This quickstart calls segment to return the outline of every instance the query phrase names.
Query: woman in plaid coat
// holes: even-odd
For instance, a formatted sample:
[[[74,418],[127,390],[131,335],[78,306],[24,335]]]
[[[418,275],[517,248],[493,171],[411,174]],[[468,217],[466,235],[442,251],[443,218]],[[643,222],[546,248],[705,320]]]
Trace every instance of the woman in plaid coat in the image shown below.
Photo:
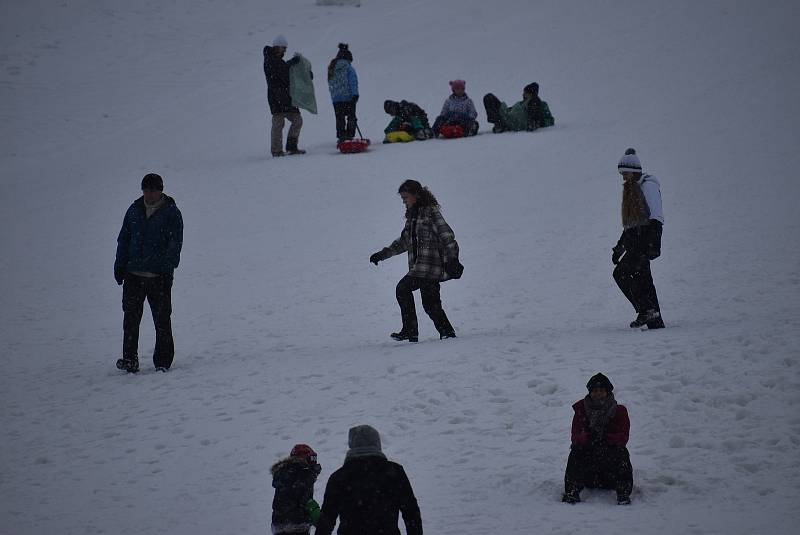
[[[397,283],[396,296],[401,310],[402,328],[400,332],[390,333],[394,340],[418,342],[418,326],[413,291],[419,289],[424,309],[433,322],[442,339],[456,337],[455,332],[442,307],[440,295],[440,282],[461,276],[463,268],[458,259],[459,248],[452,230],[442,216],[438,201],[430,191],[415,180],[405,180],[398,191],[406,208],[406,223],[401,235],[388,246],[370,256],[370,261],[376,265],[381,261],[404,252],[408,253],[409,272]]]

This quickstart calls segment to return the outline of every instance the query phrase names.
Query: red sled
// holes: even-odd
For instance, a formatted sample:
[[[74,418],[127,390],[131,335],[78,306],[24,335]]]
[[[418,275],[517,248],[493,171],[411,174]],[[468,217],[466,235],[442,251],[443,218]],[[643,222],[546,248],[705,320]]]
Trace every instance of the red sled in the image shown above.
[[[346,154],[357,153],[365,152],[370,144],[370,139],[355,139],[343,141],[337,144],[337,149]]]
[[[459,125],[445,125],[440,128],[440,133],[443,138],[451,139],[454,138],[460,138],[465,136],[465,132],[463,127]]]

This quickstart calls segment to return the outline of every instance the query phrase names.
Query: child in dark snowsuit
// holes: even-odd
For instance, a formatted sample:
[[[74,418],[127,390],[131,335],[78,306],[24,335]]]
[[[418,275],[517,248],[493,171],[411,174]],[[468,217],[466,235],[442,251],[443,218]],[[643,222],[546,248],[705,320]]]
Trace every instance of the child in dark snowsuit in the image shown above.
[[[523,100],[509,107],[490,92],[483,99],[488,121],[494,125],[492,130],[493,134],[508,131],[532,131],[542,127],[553,126],[554,122],[547,103],[538,97],[539,86],[536,82],[526,85],[523,91]]]
[[[299,444],[293,447],[289,456],[272,466],[271,471],[273,478],[272,486],[276,489],[273,501],[272,532],[277,535],[309,535],[311,525],[315,525],[319,517],[319,506],[313,498],[314,484],[321,470],[320,466],[317,462],[317,455],[309,445]]]
[[[465,92],[465,80],[454,80],[449,82],[451,87],[452,93],[445,101],[440,114],[435,121],[433,127],[434,134],[438,137],[440,134],[442,126],[451,125],[457,125],[463,128],[465,136],[472,136],[477,134],[479,126],[476,120],[477,116],[477,111],[472,100]]]
[[[384,131],[386,135],[398,131],[405,131],[412,135],[415,139],[420,140],[430,139],[433,135],[426,112],[417,104],[403,100],[399,102],[389,100],[384,101],[384,108],[385,112],[393,117],[391,121]]]

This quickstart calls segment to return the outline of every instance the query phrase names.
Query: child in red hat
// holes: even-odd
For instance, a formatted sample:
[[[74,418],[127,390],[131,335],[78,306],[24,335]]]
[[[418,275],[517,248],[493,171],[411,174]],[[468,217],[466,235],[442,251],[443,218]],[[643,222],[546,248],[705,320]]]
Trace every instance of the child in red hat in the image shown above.
[[[272,486],[276,489],[273,501],[272,532],[278,534],[309,535],[311,526],[316,524],[319,514],[319,506],[313,498],[314,484],[321,470],[321,466],[317,463],[317,454],[311,447],[305,444],[297,444],[292,449],[289,456],[274,464],[271,469],[273,477]]]

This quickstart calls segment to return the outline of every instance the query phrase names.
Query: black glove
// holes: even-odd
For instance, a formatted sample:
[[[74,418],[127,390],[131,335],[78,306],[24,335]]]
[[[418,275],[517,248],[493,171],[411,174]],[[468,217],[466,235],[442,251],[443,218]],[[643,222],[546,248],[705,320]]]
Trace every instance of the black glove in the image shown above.
[[[444,268],[445,272],[449,274],[452,278],[457,279],[461,277],[463,273],[464,269],[463,265],[456,259],[447,260],[444,264]]]
[[[649,225],[647,252],[647,256],[649,260],[653,260],[659,257],[661,252],[661,241],[663,225],[657,220],[650,220]]]
[[[369,261],[377,266],[379,262],[385,260],[386,258],[386,254],[385,249],[375,253],[370,256]]]
[[[612,249],[612,262],[614,265],[618,264],[625,251],[624,245],[620,241]]]
[[[115,266],[114,269],[114,277],[118,285],[122,285],[124,281],[125,277],[126,271],[124,268]]]
[[[359,99],[359,95],[354,95],[352,98],[352,102],[357,103]]]

